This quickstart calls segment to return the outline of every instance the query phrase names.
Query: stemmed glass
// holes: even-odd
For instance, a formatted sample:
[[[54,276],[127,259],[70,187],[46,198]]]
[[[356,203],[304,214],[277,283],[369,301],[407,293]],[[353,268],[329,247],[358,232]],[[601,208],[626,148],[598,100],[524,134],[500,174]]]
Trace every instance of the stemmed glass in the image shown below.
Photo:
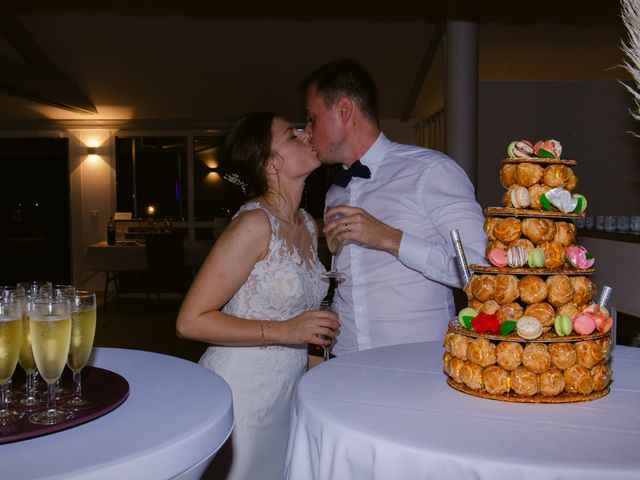
[[[56,408],[55,384],[62,374],[69,350],[71,334],[71,311],[69,298],[63,296],[56,298],[49,296],[38,296],[29,300],[29,319],[32,338],[32,344],[35,361],[40,374],[47,384],[47,410],[33,414],[28,418],[33,424],[52,425],[68,420],[73,414]]]
[[[60,298],[64,297],[69,298],[72,318],[72,324],[73,326],[74,312],[74,307],[76,291],[76,286],[65,284],[52,284],[47,292],[54,298]],[[56,382],[55,387],[56,399],[60,399],[70,393],[69,389],[65,388],[62,384],[61,377]]]
[[[96,300],[95,293],[86,291],[77,291],[74,297],[74,304],[72,307],[72,325],[70,346],[67,360],[67,364],[73,373],[73,396],[65,405],[75,409],[85,407],[91,404],[91,402],[82,397],[81,371],[88,361],[92,348],[95,334],[96,324]]]
[[[22,417],[22,413],[8,409],[7,395],[7,384],[12,376],[18,361],[22,326],[22,312],[21,301],[17,299],[0,298],[0,399],[0,425],[5,425],[16,421]]]
[[[341,244],[336,241],[333,236],[326,236],[327,246],[332,256],[331,259],[331,269],[323,273],[324,278],[335,278],[339,275],[336,269],[335,263],[336,259],[340,252],[341,248]],[[327,217],[325,214],[325,225],[340,219],[343,216],[339,214],[335,214]],[[326,207],[325,212],[329,209],[333,207]]]

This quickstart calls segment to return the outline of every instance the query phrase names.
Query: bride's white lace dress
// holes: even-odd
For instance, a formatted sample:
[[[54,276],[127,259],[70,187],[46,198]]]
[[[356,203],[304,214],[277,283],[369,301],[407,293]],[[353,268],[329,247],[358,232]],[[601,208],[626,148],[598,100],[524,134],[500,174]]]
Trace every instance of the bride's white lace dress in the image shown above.
[[[293,393],[298,380],[305,371],[307,358],[307,345],[295,346],[237,347],[209,346],[199,362],[223,377],[231,387],[235,422],[232,434],[233,459],[229,478],[239,480],[262,479],[283,479],[283,474]],[[244,318],[280,321],[288,319],[308,310],[316,310],[327,289],[318,277],[324,268],[318,259],[315,226],[310,216],[301,209],[300,216],[305,220],[298,227],[282,222],[259,203],[253,202],[244,205],[238,212],[260,208],[268,214],[272,230],[267,257],[255,265],[246,282],[222,309],[226,313]]]

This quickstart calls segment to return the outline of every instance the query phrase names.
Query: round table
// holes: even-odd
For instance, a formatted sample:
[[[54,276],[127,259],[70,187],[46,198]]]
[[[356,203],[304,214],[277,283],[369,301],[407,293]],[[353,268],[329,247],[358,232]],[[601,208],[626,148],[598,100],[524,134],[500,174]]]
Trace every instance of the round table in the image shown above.
[[[0,446],[0,478],[13,479],[82,479],[99,480],[126,479],[153,480],[179,478],[184,479],[199,478],[219,448],[230,435],[233,425],[232,397],[229,387],[218,375],[194,363],[174,357],[143,351],[107,348],[95,348],[90,365],[113,371],[124,377],[129,383],[129,396],[121,406],[100,418],[64,431]]]
[[[531,404],[509,403],[479,398],[461,393],[448,386],[441,368],[443,349],[439,342],[427,342],[374,349],[340,357],[314,368],[303,377],[298,387],[289,443],[286,472],[287,479],[451,479],[640,479],[640,349],[615,345],[612,351],[613,382],[610,394],[598,400],[568,404]]]

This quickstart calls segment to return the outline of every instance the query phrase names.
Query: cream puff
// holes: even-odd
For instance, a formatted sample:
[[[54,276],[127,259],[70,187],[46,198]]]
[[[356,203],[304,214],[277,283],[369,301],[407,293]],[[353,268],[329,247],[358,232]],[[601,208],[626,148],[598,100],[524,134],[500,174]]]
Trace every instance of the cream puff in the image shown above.
[[[500,181],[502,185],[506,188],[508,188],[516,183],[516,178],[517,164],[505,164],[501,169],[499,175]]]
[[[474,298],[482,302],[489,300],[494,298],[495,284],[495,277],[492,275],[473,275],[470,282],[471,284],[471,291]]]
[[[475,338],[469,342],[467,350],[467,356],[468,360],[483,367],[487,367],[496,363],[495,345],[485,338]]]
[[[541,343],[530,343],[524,348],[522,356],[522,364],[533,373],[540,374],[548,370],[551,365],[551,360],[545,344],[540,342]]]
[[[517,299],[519,295],[518,283],[518,279],[515,275],[500,274],[495,277],[494,299],[501,305],[505,305],[510,303]]]
[[[523,348],[520,343],[514,342],[502,341],[496,347],[496,360],[498,365],[505,370],[512,371],[520,365],[522,361]]]
[[[508,372],[496,365],[490,366],[484,369],[483,374],[483,383],[484,389],[487,393],[497,395],[507,393],[509,388],[508,381]]]
[[[534,275],[528,275],[521,278],[518,283],[519,297],[522,302],[526,304],[531,304],[540,302],[546,300],[548,291],[547,283],[539,277]]]
[[[588,278],[584,276],[577,276],[575,277],[571,277],[571,282],[574,290],[573,301],[576,305],[582,306],[587,304],[591,302],[593,294],[595,293],[595,286],[592,281]]]
[[[553,240],[558,243],[564,247],[567,247],[571,245],[575,242],[576,232],[576,228],[575,224],[566,222],[558,221],[560,222],[555,222],[556,232],[555,236]]]
[[[521,237],[521,222],[519,219],[512,217],[498,219],[498,220],[493,227],[493,233],[496,239],[504,243],[509,243]]]
[[[572,282],[567,275],[553,275],[548,277],[546,281],[548,288],[548,302],[555,307],[559,307],[573,300],[574,290]]]
[[[553,307],[548,303],[544,302],[539,302],[527,306],[524,312],[524,316],[530,316],[536,318],[541,324],[543,328],[543,332],[549,331],[552,327],[554,323],[555,317],[555,311]]]
[[[594,382],[589,370],[583,365],[576,364],[564,371],[565,384],[565,390],[570,393],[574,393],[587,395],[593,392],[594,388]]]
[[[465,362],[465,364],[461,367],[459,376],[463,383],[468,387],[474,390],[480,390],[483,385],[482,380],[482,376],[483,368],[477,364],[469,362]]]
[[[519,303],[515,302],[511,302],[500,306],[500,307],[496,313],[498,318],[498,322],[502,323],[507,320],[512,320],[516,321],[523,316],[523,308]]]
[[[520,366],[509,373],[511,387],[516,394],[523,396],[533,396],[539,391],[539,383],[538,376],[524,367]]]
[[[539,375],[540,394],[544,396],[558,396],[565,388],[565,381],[563,373],[559,370],[555,368],[551,368]]]
[[[550,187],[540,184],[533,184],[528,189],[530,197],[530,208],[539,210],[543,208],[540,202],[540,197],[550,190]]]
[[[577,352],[572,343],[558,342],[556,343],[550,343],[548,346],[548,350],[552,364],[557,368],[563,371],[576,364],[577,360]]]
[[[543,168],[539,165],[526,162],[518,164],[515,177],[518,184],[523,186],[528,187],[534,184],[539,183],[542,178],[543,174]]]
[[[551,241],[543,243],[538,246],[543,250],[545,258],[545,267],[550,268],[556,268],[560,267],[565,264],[564,249],[561,244],[554,241]]]
[[[521,230],[523,235],[529,239],[536,245],[551,241],[553,240],[556,234],[556,228],[555,223],[553,220],[545,218],[526,218],[521,223]]]

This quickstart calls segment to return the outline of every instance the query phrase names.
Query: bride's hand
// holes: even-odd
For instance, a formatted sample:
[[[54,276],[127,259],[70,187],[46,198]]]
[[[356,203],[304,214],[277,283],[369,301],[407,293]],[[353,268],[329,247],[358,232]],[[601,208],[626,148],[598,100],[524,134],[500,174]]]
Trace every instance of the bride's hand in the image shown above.
[[[336,314],[330,311],[324,310],[320,311],[306,311],[284,322],[282,322],[286,328],[287,341],[281,343],[295,345],[308,343],[323,346],[328,346],[333,342],[337,334],[340,325]]]

